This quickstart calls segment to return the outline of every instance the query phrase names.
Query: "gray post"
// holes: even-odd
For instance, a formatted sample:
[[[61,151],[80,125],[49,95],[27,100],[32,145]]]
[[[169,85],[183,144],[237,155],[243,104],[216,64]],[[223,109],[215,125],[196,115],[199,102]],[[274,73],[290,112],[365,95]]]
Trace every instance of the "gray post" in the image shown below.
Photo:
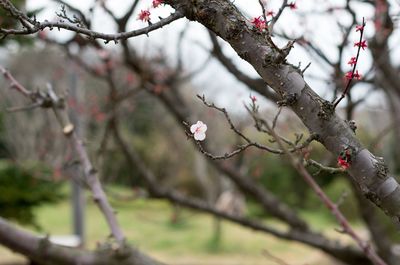
[[[85,234],[84,227],[84,221],[85,201],[84,194],[83,190],[81,186],[75,179],[71,179],[71,192],[72,198],[71,196],[72,203],[73,225],[73,233],[79,237],[80,241],[80,247],[83,247],[85,243],[85,239],[84,234]],[[75,170],[77,174],[80,174],[79,170]]]
[[[79,178],[82,173],[78,166],[73,165],[71,171],[71,201],[72,205],[73,225],[73,233],[79,237],[80,241],[80,247],[83,247],[85,243],[84,214],[85,210],[85,202],[84,191],[82,187],[82,183],[79,183]],[[76,101],[74,102],[79,102],[77,92],[77,76],[74,70],[74,66],[72,62],[70,64],[70,79],[69,96]],[[76,133],[81,134],[82,132],[79,123],[76,111],[70,108],[70,118],[75,127]]]

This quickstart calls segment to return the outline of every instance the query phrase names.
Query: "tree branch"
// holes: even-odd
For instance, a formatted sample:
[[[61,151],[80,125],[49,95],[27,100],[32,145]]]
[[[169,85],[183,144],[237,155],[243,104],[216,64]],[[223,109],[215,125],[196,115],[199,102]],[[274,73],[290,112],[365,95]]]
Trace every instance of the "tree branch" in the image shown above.
[[[52,108],[58,121],[63,129],[64,134],[71,142],[78,156],[84,171],[86,183],[91,189],[94,200],[102,212],[107,222],[113,236],[122,247],[125,243],[125,239],[122,231],[119,226],[117,219],[111,206],[108,201],[97,175],[97,170],[93,167],[86,150],[82,142],[74,131],[74,126],[69,121],[68,116],[66,113],[65,106],[62,99],[57,96],[50,86],[47,93],[41,92],[33,93],[18,83],[17,82],[18,91],[26,97],[29,97],[34,103],[44,108]],[[0,66],[1,71],[12,84],[16,83],[16,81],[9,72]]]
[[[312,133],[318,134],[320,142],[331,152],[337,156],[346,148],[350,147],[355,150],[349,170],[350,175],[355,179],[365,197],[383,210],[400,227],[400,187],[397,181],[391,176],[387,174],[387,168],[381,158],[377,158],[366,149],[355,136],[348,124],[337,116],[331,103],[323,99],[312,90],[304,80],[301,74],[292,66],[283,62],[276,64],[274,59],[279,57],[279,53],[267,42],[262,34],[255,33],[247,21],[230,1],[226,0],[217,1],[205,0],[196,0],[189,3],[182,0],[167,0],[166,3],[170,4],[189,19],[198,21],[221,37],[226,40],[241,57],[252,65],[264,80],[268,84],[278,93],[293,99],[289,106],[300,118]]]
[[[163,265],[163,264],[147,256],[136,249],[126,246],[122,249],[114,249],[110,247],[104,248],[93,252],[60,246],[50,242],[48,238],[36,236],[30,233],[20,229],[10,224],[4,219],[0,217],[0,243],[16,252],[20,253],[43,265],[74,265],[78,264],[83,265],[108,265],[112,264],[127,265]]]
[[[387,263],[380,258],[370,244],[365,241],[361,239],[351,226],[348,221],[345,217],[340,211],[337,205],[333,203],[309,173],[304,166],[302,162],[297,159],[285,146],[283,142],[280,138],[268,123],[268,122],[260,118],[257,113],[252,111],[253,110],[248,109],[249,113],[252,115],[253,119],[262,123],[275,139],[280,147],[285,153],[293,167],[297,170],[306,182],[313,190],[320,199],[334,216],[342,228],[344,233],[348,234],[358,245],[368,258],[376,265],[387,265]]]
[[[183,16],[180,12],[176,12],[165,18],[159,21],[144,28],[136,30],[131,31],[112,34],[108,34],[91,30],[89,29],[80,27],[75,25],[62,22],[54,22],[46,21],[42,22],[34,21],[26,21],[31,23],[32,27],[20,29],[8,29],[0,28],[0,33],[2,33],[4,37],[10,35],[27,35],[35,33],[43,30],[47,28],[51,29],[54,28],[63,29],[74,32],[82,34],[87,36],[91,39],[103,39],[106,43],[110,41],[116,42],[120,40],[126,39],[141,35],[146,35],[152,31],[156,30],[170,23],[183,17]],[[9,11],[15,17],[14,13],[17,14],[22,13],[18,9],[9,2],[9,0],[0,0],[0,6]]]

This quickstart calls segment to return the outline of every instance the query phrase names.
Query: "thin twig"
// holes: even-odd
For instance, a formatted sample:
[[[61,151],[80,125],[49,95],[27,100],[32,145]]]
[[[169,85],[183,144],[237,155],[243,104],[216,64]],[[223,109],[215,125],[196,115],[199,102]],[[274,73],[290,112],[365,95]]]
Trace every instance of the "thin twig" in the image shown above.
[[[146,35],[150,32],[158,29],[170,23],[183,17],[183,15],[178,11],[163,19],[146,27],[141,29],[118,33],[112,34],[108,34],[95,31],[72,24],[63,22],[53,22],[47,21],[41,22],[29,20],[29,22],[24,16],[20,15],[22,12],[18,10],[15,6],[10,3],[9,0],[0,0],[0,4],[4,9],[8,10],[11,15],[16,18],[21,18],[30,23],[33,26],[29,28],[17,29],[8,29],[0,28],[0,32],[5,36],[10,35],[27,35],[41,31],[47,28],[51,29],[56,28],[71,31],[85,35],[92,39],[103,39],[106,43],[110,41],[116,42],[119,40],[127,39],[133,37],[141,35]]]
[[[340,211],[337,205],[331,201],[321,188],[306,169],[301,161],[296,158],[285,146],[282,140],[265,120],[259,117],[257,113],[253,112],[248,108],[247,108],[250,114],[256,119],[260,121],[267,129],[276,140],[278,144],[288,158],[293,167],[296,168],[306,182],[313,190],[320,199],[331,212],[337,220],[341,226],[344,233],[348,234],[354,240],[369,259],[376,265],[387,265],[386,262],[381,259],[369,243],[361,239],[358,235],[353,229],[348,221],[345,217]]]
[[[15,107],[11,107],[6,109],[7,112],[15,112],[26,111],[34,109],[41,106],[41,103],[34,103],[32,104],[27,106]]]
[[[324,171],[331,174],[343,173],[347,171],[346,170],[342,168],[338,168],[330,167],[324,165],[312,159],[305,160],[306,166],[309,165],[316,167],[319,171]]]
[[[282,14],[286,7],[288,7],[288,0],[284,0],[276,15],[273,17],[269,25],[269,30],[271,33],[272,35],[274,25],[275,25],[278,20]]]
[[[208,107],[216,110],[222,113],[229,124],[231,130],[236,134],[246,141],[246,144],[240,145],[234,150],[226,153],[222,155],[215,155],[205,150],[200,142],[196,140],[196,143],[199,148],[200,152],[207,156],[209,158],[213,160],[220,160],[227,159],[239,154],[250,147],[257,147],[257,148],[271,153],[278,154],[284,154],[284,150],[276,149],[270,147],[253,141],[242,133],[234,124],[229,114],[225,108],[218,107],[213,103],[208,103],[206,100],[204,94],[203,96],[197,95],[204,105]],[[317,135],[311,134],[303,143],[298,145],[284,138],[282,140],[293,147],[289,149],[289,152],[294,152],[302,149],[309,145],[311,142],[317,138]],[[190,136],[192,135],[187,130],[187,135]]]
[[[273,130],[276,126],[278,118],[282,110],[282,106],[280,106],[277,113],[274,118],[272,124],[272,125]]]
[[[0,70],[4,76],[9,82],[10,84],[10,88],[12,88],[16,90],[20,93],[21,93],[25,96],[30,98],[32,94],[32,92],[27,90],[11,75],[9,71],[7,71],[4,67],[0,66]]]
[[[266,16],[266,12],[264,4],[262,1],[263,0],[259,0],[259,3],[261,7],[262,11],[262,17],[263,17],[266,28],[268,31],[268,24]]]
[[[360,52],[361,48],[361,45],[359,45],[357,51],[355,62],[352,69],[351,78],[349,79],[345,88],[338,100],[333,104],[334,108],[339,104],[342,99],[344,99],[350,88],[351,83],[354,78],[354,76],[358,62]],[[363,42],[362,41],[364,30],[365,24],[366,26],[365,20],[363,17],[362,23],[362,27],[360,30],[360,34],[359,43]]]

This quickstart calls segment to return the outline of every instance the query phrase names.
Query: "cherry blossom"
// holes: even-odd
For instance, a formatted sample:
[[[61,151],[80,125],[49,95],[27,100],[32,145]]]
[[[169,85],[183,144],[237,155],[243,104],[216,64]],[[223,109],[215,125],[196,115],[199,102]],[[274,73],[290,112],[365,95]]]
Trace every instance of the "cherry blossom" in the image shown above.
[[[163,0],[153,0],[152,2],[152,6],[155,8],[159,6],[159,5],[163,3]]]
[[[252,95],[254,96],[250,96],[250,98],[254,104],[257,100],[256,96]]]
[[[291,7],[289,8],[293,10],[298,8],[297,7],[297,6],[295,2],[291,2],[293,3],[289,3],[288,6]]]
[[[348,79],[349,80],[353,78],[353,74],[352,71],[348,71],[350,72],[347,72],[345,76],[347,80]]]
[[[343,168],[344,169],[348,169],[350,167],[352,159],[352,150],[348,148],[347,148],[344,150],[339,154],[337,162],[339,166]]]
[[[197,121],[197,123],[192,125],[191,124],[190,130],[193,134],[194,135],[194,139],[198,141],[202,141],[206,138],[206,134],[205,133],[207,130],[207,125],[205,124],[201,121]]]
[[[356,42],[354,45],[354,47],[360,47],[364,50],[368,47],[366,43],[366,40],[362,40],[364,41]]]
[[[347,80],[348,79],[349,80],[355,78],[353,79],[360,80],[361,78],[361,73],[360,75],[357,69],[354,73],[351,71],[347,72],[345,76]]]
[[[266,23],[261,17],[260,15],[259,17],[253,18],[253,20],[251,22],[255,27],[261,31],[267,27]]]
[[[348,64],[352,66],[356,64],[357,62],[357,61],[356,57],[351,57],[351,58],[348,63]]]
[[[356,25],[356,32],[360,31],[360,32],[364,30],[364,25]]]
[[[338,165],[344,169],[348,169],[350,167],[350,163],[341,157],[338,157]]]
[[[271,16],[272,18],[275,14],[275,12],[271,10],[266,12],[266,16]]]
[[[140,20],[146,22],[150,21],[150,14],[151,14],[149,10],[141,10],[141,11],[138,16],[138,20]]]
[[[353,78],[357,79],[355,80],[360,80],[361,78],[361,73],[360,75],[357,69],[353,75]]]

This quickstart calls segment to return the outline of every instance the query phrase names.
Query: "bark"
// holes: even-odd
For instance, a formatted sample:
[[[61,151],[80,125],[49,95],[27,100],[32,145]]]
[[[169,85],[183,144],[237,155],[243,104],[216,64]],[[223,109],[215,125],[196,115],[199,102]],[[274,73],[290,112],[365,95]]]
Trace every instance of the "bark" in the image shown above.
[[[194,0],[190,1],[176,0],[165,1],[186,16],[190,20],[198,21],[230,44],[239,56],[251,64],[267,84],[285,99],[287,104],[298,116],[309,130],[309,131],[318,135],[318,139],[333,155],[338,156],[345,148],[349,148],[353,151],[351,165],[349,173],[356,183],[363,195],[384,211],[393,221],[396,225],[400,226],[400,187],[397,181],[387,173],[387,168],[382,158],[376,157],[360,143],[346,122],[337,116],[332,104],[315,93],[304,80],[300,70],[284,61],[285,51],[277,49],[269,42],[264,34],[255,30],[232,3],[226,0]]]

